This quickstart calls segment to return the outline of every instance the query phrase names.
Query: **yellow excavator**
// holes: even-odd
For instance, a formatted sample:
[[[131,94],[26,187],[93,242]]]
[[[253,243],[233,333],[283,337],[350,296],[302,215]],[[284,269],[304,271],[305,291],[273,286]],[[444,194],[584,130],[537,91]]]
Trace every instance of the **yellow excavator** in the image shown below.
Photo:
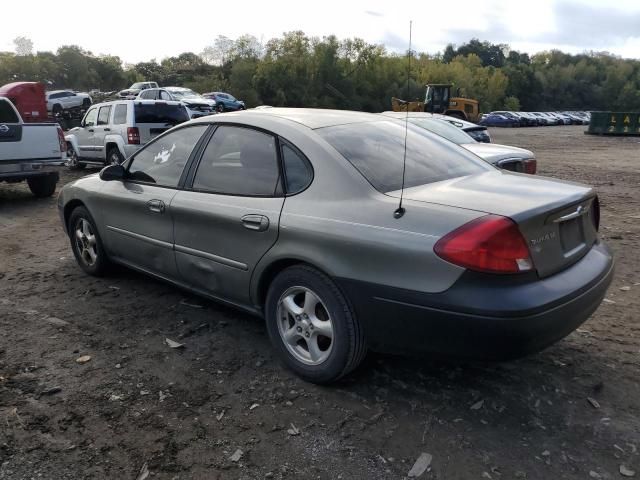
[[[454,117],[473,122],[478,122],[480,115],[479,108],[479,104],[478,100],[461,97],[451,97],[451,92],[452,84],[426,84],[426,90],[425,101],[407,101],[394,97],[391,99],[393,111],[397,111],[401,112],[405,111],[414,112],[426,112],[443,114]]]

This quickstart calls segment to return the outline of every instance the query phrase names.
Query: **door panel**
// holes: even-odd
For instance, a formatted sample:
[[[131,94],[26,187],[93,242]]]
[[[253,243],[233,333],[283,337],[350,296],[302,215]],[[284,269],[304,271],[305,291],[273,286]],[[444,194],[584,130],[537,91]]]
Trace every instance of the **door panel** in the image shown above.
[[[181,191],[172,199],[171,210],[174,214],[176,262],[184,282],[207,293],[241,303],[249,303],[249,287],[251,276],[256,264],[275,242],[278,235],[279,220],[284,198],[268,198],[238,197],[190,191]]]
[[[109,181],[100,192],[100,213],[104,227],[105,245],[110,255],[150,272],[171,279],[176,279],[177,273],[173,249],[173,219],[170,204],[177,191],[173,189],[129,182]]]
[[[205,149],[191,184],[192,190],[181,191],[173,199],[171,206],[174,215],[176,260],[179,272],[187,284],[213,295],[242,304],[250,305],[249,285],[252,273],[259,260],[277,241],[280,214],[284,201],[281,193],[279,163],[275,137],[262,131],[236,126],[219,126]]]

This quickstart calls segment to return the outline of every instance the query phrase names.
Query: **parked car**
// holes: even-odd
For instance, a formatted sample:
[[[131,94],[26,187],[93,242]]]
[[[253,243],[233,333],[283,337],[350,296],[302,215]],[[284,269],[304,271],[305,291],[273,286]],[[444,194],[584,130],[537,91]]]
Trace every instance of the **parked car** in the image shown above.
[[[216,101],[217,105],[218,112],[245,110],[246,108],[245,103],[242,101],[237,99],[230,94],[222,92],[211,92],[202,94],[203,97]]]
[[[434,116],[438,117],[456,127],[461,129],[475,140],[482,143],[491,143],[491,138],[486,126],[480,125],[454,117],[444,115],[434,114]]]
[[[92,104],[92,100],[89,94],[85,93],[78,93],[68,90],[56,90],[46,92],[47,111],[52,113],[54,115],[59,115],[62,111],[74,108],[80,108],[87,109]]]
[[[387,112],[380,114],[401,122],[406,118],[410,124],[441,136],[446,139],[475,154],[484,160],[499,168],[524,173],[535,174],[537,166],[535,155],[531,151],[517,147],[495,144],[479,143],[466,133],[443,119],[429,113],[417,112],[410,112],[407,117],[407,112]]]
[[[119,100],[95,105],[88,110],[79,127],[71,129],[64,138],[68,146],[68,166],[72,169],[84,168],[88,164],[98,164],[103,165],[120,163],[158,135],[172,127],[189,120],[189,115],[185,107],[180,102],[170,101],[159,102],[146,100]]]
[[[142,91],[136,98],[146,100],[161,100],[180,101],[187,109],[191,118],[196,118],[216,113],[216,101],[204,97],[189,89],[180,87],[164,87],[162,88],[153,88]]]
[[[517,126],[523,127],[531,125],[531,121],[527,118],[518,112],[504,111],[495,111],[491,114],[496,114],[501,115],[512,120],[517,123]]]
[[[367,350],[406,352],[420,351],[486,358],[508,358],[540,350],[573,332],[599,306],[613,277],[613,257],[598,235],[599,205],[595,191],[586,185],[499,170],[447,140],[377,114],[331,110],[274,108],[204,117],[173,128],[146,145],[123,164],[107,166],[98,175],[81,178],[65,186],[57,199],[61,218],[80,268],[92,275],[104,274],[110,262],[120,263],[198,294],[264,317],[274,349],[288,367],[308,381],[327,384],[347,374],[361,362]]]
[[[59,179],[58,167],[64,164],[66,156],[66,147],[62,130],[57,123],[24,123],[18,111],[9,99],[0,96],[0,182],[16,183],[26,181],[32,193],[38,197],[48,197],[54,193]]]
[[[128,99],[132,99],[136,97],[142,90],[153,88],[159,88],[157,82],[136,82],[127,89],[122,90],[118,92],[118,96],[122,98]]]
[[[499,114],[491,113],[490,114],[484,115],[479,123],[481,125],[487,126],[510,127],[516,127],[520,126],[519,120],[514,117]]]

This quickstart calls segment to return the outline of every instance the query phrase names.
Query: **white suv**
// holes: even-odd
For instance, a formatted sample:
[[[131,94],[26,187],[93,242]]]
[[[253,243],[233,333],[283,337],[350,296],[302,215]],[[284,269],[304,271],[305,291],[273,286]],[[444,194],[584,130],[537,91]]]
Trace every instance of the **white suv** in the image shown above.
[[[73,169],[83,168],[88,164],[107,164],[120,163],[147,143],[161,133],[176,125],[189,120],[189,113],[182,103],[173,101],[121,100],[96,104],[88,110],[79,127],[71,129],[65,137],[68,147],[68,166]]]
[[[63,110],[67,110],[73,108],[88,108],[92,103],[91,97],[85,93],[77,93],[67,90],[58,90],[54,91],[50,91],[46,92],[46,96],[47,110],[55,115],[62,113]]]

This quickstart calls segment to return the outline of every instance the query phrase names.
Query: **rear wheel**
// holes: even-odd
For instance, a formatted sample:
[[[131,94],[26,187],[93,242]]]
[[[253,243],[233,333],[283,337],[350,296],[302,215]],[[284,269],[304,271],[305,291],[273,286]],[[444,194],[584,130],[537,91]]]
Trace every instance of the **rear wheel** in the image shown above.
[[[88,274],[96,276],[102,276],[106,271],[109,265],[109,261],[103,248],[102,243],[93,219],[86,208],[82,207],[78,207],[73,210],[69,219],[68,228],[69,236],[73,252],[76,259],[81,268]]]
[[[108,165],[115,165],[120,164],[122,163],[124,159],[119,150],[117,147],[111,147],[108,152],[107,154],[106,163]]]
[[[360,364],[366,353],[364,335],[357,319],[347,299],[330,278],[313,268],[306,266],[294,266],[283,271],[274,279],[268,291],[265,309],[268,333],[271,341],[285,365],[306,381],[323,384],[335,381],[352,371]]]
[[[219,113],[223,113],[225,110],[224,104],[222,103],[218,103],[216,107],[217,112]]]
[[[33,194],[35,196],[39,198],[50,197],[55,191],[58,180],[58,175],[41,175],[43,176],[31,177],[27,178],[27,181],[29,188]]]
[[[52,113],[54,116],[58,116],[61,115],[62,111],[62,106],[59,104],[55,104],[52,108]]]

